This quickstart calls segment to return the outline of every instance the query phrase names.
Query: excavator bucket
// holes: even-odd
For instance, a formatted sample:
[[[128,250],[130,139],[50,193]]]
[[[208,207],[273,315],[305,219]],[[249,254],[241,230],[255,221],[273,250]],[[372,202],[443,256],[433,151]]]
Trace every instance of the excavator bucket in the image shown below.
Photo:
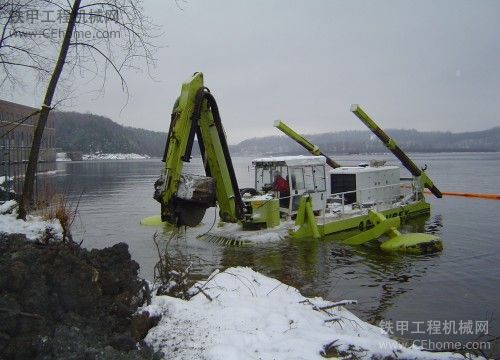
[[[170,201],[168,206],[163,206],[161,195],[162,193],[163,182],[160,179],[155,185],[155,198],[162,203],[162,220],[178,226],[188,226],[193,227],[199,225],[205,214],[206,209],[215,205],[215,188],[214,179],[209,177],[181,174],[178,181],[177,191]]]

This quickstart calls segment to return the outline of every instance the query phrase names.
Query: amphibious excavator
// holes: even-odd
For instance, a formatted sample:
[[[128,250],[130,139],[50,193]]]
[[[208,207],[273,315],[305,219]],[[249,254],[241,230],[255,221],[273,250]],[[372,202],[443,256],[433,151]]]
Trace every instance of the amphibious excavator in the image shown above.
[[[440,198],[440,192],[425,173],[414,164],[394,142],[357,105],[351,109],[409,169],[413,176],[408,194],[401,193],[399,167],[369,166],[343,167],[323,153],[314,145],[280,121],[275,126],[310,151],[313,156],[295,156],[254,159],[255,175],[255,188],[239,189],[216,99],[204,84],[203,74],[198,72],[182,85],[181,93],[174,105],[163,157],[164,167],[160,178],[156,180],[154,198],[161,203],[161,220],[177,226],[195,226],[202,222],[206,209],[218,205],[221,224],[238,223],[243,230],[272,231],[285,229],[288,235],[297,238],[319,238],[347,230],[356,230],[357,234],[343,241],[348,244],[357,245],[386,235],[389,239],[380,246],[385,250],[420,252],[442,249],[441,240],[431,234],[400,234],[397,229],[402,219],[421,214],[429,214],[430,207],[421,194],[425,186]],[[195,135],[199,146],[206,176],[183,173],[183,165],[191,160],[192,150],[195,143]],[[333,169],[326,172],[326,163]]]

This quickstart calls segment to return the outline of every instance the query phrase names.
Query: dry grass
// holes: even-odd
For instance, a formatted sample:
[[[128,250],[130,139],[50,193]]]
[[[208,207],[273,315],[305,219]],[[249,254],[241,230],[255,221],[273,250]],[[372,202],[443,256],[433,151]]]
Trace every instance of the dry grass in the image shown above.
[[[191,260],[179,253],[176,257],[171,257],[168,251],[168,246],[174,237],[178,236],[180,234],[174,232],[170,238],[163,247],[160,246],[157,232],[153,236],[153,240],[157,250],[158,256],[158,261],[154,268],[154,284],[156,295],[166,295],[188,300],[191,296],[189,290],[194,283],[190,278],[191,264]]]
[[[77,215],[80,198],[76,202],[69,200],[68,196],[59,194],[54,196],[53,196],[49,203],[45,201],[37,206],[43,218],[47,220],[51,220],[55,219],[59,220],[63,230],[63,241],[73,241],[70,229]]]

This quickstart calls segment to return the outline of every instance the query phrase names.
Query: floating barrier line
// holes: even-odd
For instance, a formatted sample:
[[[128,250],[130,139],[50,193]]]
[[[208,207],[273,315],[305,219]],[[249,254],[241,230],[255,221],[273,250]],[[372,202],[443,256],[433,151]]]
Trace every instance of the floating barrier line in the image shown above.
[[[500,200],[500,194],[493,194],[473,193],[453,192],[442,192],[443,195],[450,196],[466,197],[477,198],[493,200]],[[425,190],[426,195],[427,194],[431,194],[431,192],[427,190]]]

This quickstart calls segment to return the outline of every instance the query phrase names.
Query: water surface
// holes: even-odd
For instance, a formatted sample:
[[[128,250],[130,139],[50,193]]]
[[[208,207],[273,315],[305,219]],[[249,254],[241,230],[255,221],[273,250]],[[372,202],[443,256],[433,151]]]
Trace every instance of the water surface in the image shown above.
[[[399,335],[410,338],[452,339],[463,342],[475,337],[470,334],[414,334],[416,322],[424,322],[420,330],[426,330],[427,321],[456,321],[457,330],[460,321],[489,321],[489,333],[500,335],[499,321],[500,297],[499,283],[500,277],[500,201],[452,197],[438,199],[428,196],[432,209],[431,216],[413,219],[403,227],[403,231],[425,231],[437,234],[443,239],[444,251],[438,254],[422,255],[386,254],[375,245],[354,248],[338,245],[334,236],[322,241],[288,240],[250,247],[225,247],[197,239],[196,235],[204,233],[214,224],[214,209],[209,209],[201,226],[190,230],[172,240],[169,246],[172,257],[194,260],[193,276],[206,278],[214,269],[238,265],[248,266],[299,288],[303,294],[322,296],[330,300],[359,299],[359,305],[351,308],[362,318],[376,324],[383,320],[410,324],[408,331]],[[162,164],[158,159],[144,160],[79,162],[59,163],[57,179],[59,191],[67,192],[74,199],[80,198],[79,213],[74,232],[75,240],[83,240],[83,246],[102,248],[121,241],[128,243],[134,259],[140,263],[142,276],[152,280],[157,254],[152,238],[157,231],[161,242],[167,240],[172,236],[161,228],[139,226],[139,219],[159,213],[159,204],[152,199],[153,184],[160,172]],[[443,154],[418,154],[411,156],[421,165],[428,164],[428,173],[442,191],[500,193],[500,153],[447,153]],[[253,175],[249,158],[234,158],[234,164],[240,187],[253,186]],[[338,163],[352,165],[373,159],[388,159],[390,164],[398,164],[390,155],[335,156]],[[199,174],[202,170],[200,159],[194,159],[186,167],[186,171]]]

